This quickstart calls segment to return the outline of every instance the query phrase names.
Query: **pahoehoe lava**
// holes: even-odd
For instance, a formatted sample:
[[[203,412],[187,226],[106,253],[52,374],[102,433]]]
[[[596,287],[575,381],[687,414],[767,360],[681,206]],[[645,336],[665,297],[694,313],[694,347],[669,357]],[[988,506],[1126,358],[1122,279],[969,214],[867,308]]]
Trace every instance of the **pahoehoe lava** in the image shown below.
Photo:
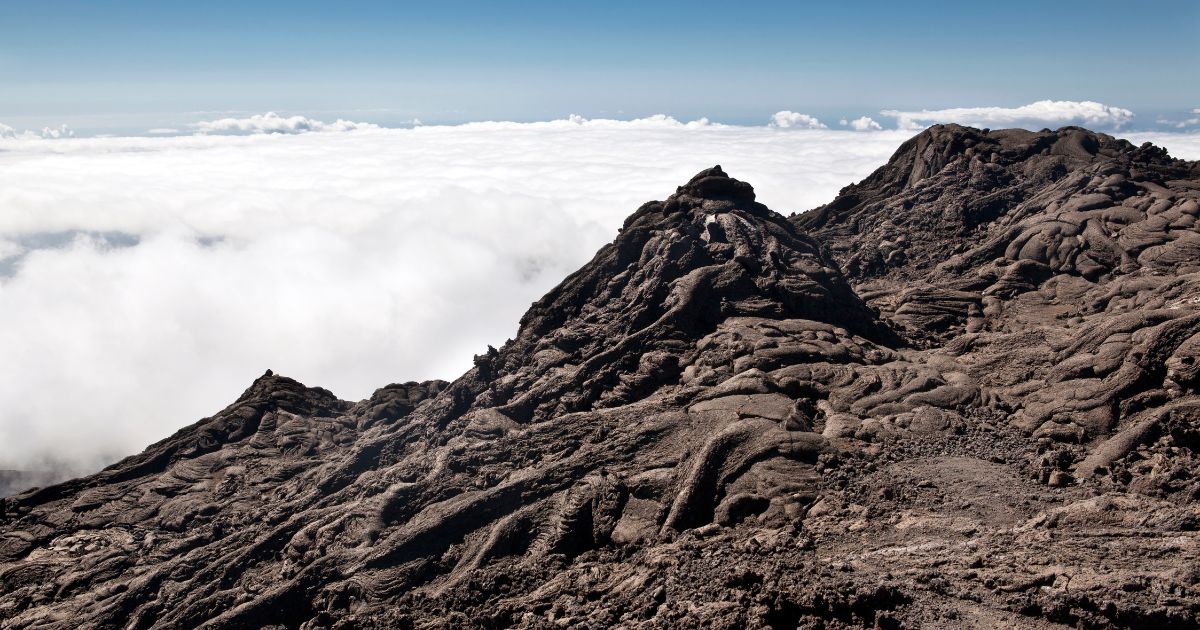
[[[1164,150],[1073,127],[1035,132],[938,125],[905,142],[886,165],[821,208],[786,218],[757,202],[752,187],[714,167],[630,215],[613,242],[529,309],[514,340],[476,356],[475,367],[454,382],[393,383],[353,403],[269,371],[225,409],[96,474],[0,499],[0,628],[137,628],[746,627],[750,628],[965,627],[1194,628],[1200,617],[1200,163],[1174,159]]]

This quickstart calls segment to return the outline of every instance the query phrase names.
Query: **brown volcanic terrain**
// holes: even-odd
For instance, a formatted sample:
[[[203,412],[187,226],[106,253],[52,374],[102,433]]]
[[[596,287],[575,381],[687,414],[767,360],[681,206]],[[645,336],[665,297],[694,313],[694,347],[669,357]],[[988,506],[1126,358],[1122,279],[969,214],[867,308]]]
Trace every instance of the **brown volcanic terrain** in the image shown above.
[[[1037,133],[937,126],[904,143],[887,165],[822,208],[788,219],[755,202],[752,188],[715,168],[702,172],[665,201],[642,205],[595,258],[529,309],[515,339],[476,358],[476,367],[456,381],[390,385],[357,404],[268,372],[231,406],[97,475],[23,493],[0,505],[0,628],[805,627],[1196,627],[1200,622],[1200,247],[1200,165],[1075,127]]]

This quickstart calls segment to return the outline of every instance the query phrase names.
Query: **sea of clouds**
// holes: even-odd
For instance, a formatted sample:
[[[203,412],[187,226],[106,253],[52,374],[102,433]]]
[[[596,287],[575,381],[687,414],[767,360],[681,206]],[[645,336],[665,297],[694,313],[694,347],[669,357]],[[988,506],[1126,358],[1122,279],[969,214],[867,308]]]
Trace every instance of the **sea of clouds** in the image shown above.
[[[868,117],[832,126],[797,112],[780,112],[756,128],[657,116],[629,121],[570,119],[538,123],[494,122],[392,129],[345,121],[331,123],[273,114],[196,124],[189,135],[166,137],[72,138],[69,133],[2,133],[0,139],[0,349],[0,468],[58,469],[81,474],[136,451],[234,400],[266,368],[330,390],[344,399],[361,399],[388,382],[458,377],[475,354],[510,337],[527,306],[592,256],[643,201],[664,198],[698,171],[716,164],[754,185],[762,202],[785,214],[818,206],[883,163],[914,130],[882,128]],[[1200,134],[1123,134],[1168,146],[1177,157],[1200,158]],[[904,118],[916,125],[932,115],[926,111]]]

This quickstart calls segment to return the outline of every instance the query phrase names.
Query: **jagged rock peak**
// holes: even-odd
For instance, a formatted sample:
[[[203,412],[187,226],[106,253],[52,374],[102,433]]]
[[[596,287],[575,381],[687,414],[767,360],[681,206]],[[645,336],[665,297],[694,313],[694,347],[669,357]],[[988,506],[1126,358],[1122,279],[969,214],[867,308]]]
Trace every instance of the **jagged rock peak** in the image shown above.
[[[1019,129],[983,130],[955,125],[938,125],[924,131],[902,145],[888,163],[859,183],[846,187],[831,203],[790,219],[827,245],[829,254],[849,277],[858,281],[890,275],[912,278],[954,257],[986,244],[985,249],[963,259],[971,267],[1001,256],[1017,234],[1008,234],[1007,229],[1048,209],[1076,210],[1075,203],[1085,210],[1123,204],[1144,215],[1139,204],[1162,192],[1157,190],[1171,180],[1200,176],[1199,164],[1171,158],[1165,150],[1147,143],[1137,148],[1127,141],[1074,126],[1036,132]],[[1085,263],[1079,273],[1095,277],[1121,264],[1121,259],[1101,253],[1106,259]],[[1039,255],[1039,262],[1058,267],[1070,252]],[[1081,225],[1081,216],[1072,215],[1070,222]],[[1115,251],[1105,243],[1101,252]]]
[[[905,186],[911,186],[925,177],[935,174],[955,159],[977,156],[985,162],[1006,166],[1040,155],[1087,161],[1123,157],[1136,161],[1156,163],[1171,163],[1165,150],[1148,143],[1136,147],[1128,141],[1080,127],[1068,126],[1054,130],[1046,129],[1036,132],[1023,129],[1006,129],[1000,130],[980,129],[953,124],[931,126],[900,146],[887,165],[894,168],[887,174],[902,177]]]
[[[867,195],[896,194],[941,171],[950,164],[959,160],[976,161],[1002,168],[1018,166],[1033,158],[1055,166],[1043,172],[1050,176],[1086,163],[1118,159],[1130,162],[1162,166],[1186,166],[1187,162],[1170,158],[1165,149],[1146,143],[1136,146],[1125,140],[1079,127],[1067,126],[1056,130],[1044,129],[1036,132],[1023,129],[989,130],[950,124],[941,124],[929,127],[904,143],[897,149],[887,163],[858,184],[851,184],[842,190],[837,202],[805,214],[805,227],[817,227],[829,219],[831,212],[863,199]]]
[[[665,200],[648,202],[626,219],[622,231],[635,226],[654,229],[675,226],[685,220],[693,221],[723,212],[738,210],[749,216],[779,222],[784,218],[755,200],[756,196],[752,185],[729,176],[721,166],[717,165],[699,172],[685,184],[677,188],[676,192]]]
[[[755,196],[753,188],[749,183],[740,181],[730,177],[724,172],[720,165],[716,165],[697,174],[685,185],[678,189],[677,194],[685,194],[692,197],[711,200],[726,200],[736,203],[750,204],[754,202]]]
[[[476,372],[504,387],[493,387],[487,398],[493,404],[505,404],[517,390],[526,392],[519,409],[511,410],[516,417],[529,417],[531,403],[552,413],[589,408],[603,396],[614,396],[611,389],[623,373],[643,369],[661,373],[659,381],[676,376],[696,342],[731,317],[799,318],[833,324],[869,338],[885,339],[872,313],[854,293],[835,266],[828,263],[813,240],[796,230],[784,217],[755,201],[754,189],[715,166],[700,172],[664,201],[646,202],[627,220],[621,233],[589,262],[532,306],[522,319],[518,337],[493,356],[479,356]],[[534,384],[546,367],[566,364],[579,369],[579,382],[560,378],[544,391]],[[648,353],[665,363],[659,367],[637,366]],[[557,357],[551,364],[537,357]],[[612,403],[628,399],[619,394]]]
[[[645,293],[626,296],[660,314],[665,310],[668,285],[699,269],[727,265],[756,280],[758,290],[770,292],[784,276],[802,275],[847,300],[843,306],[853,311],[856,298],[840,291],[848,289],[836,268],[827,264],[814,241],[798,231],[782,216],[756,201],[752,185],[728,176],[718,165],[698,173],[664,201],[646,202],[626,220],[620,234],[588,263],[532,307],[522,320],[522,335],[542,336],[561,326],[569,317],[579,314],[589,298],[599,301],[591,306],[611,310],[623,307],[611,289],[631,281],[653,281],[655,300]],[[722,290],[749,290],[749,285],[723,285]],[[631,322],[649,323],[635,317]]]

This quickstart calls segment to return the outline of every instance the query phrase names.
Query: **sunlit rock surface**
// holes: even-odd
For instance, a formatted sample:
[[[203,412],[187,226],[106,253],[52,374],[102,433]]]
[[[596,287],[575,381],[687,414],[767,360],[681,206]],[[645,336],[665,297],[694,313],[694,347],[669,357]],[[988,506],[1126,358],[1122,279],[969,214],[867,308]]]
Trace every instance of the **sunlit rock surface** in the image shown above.
[[[613,242],[526,312],[516,339],[476,356],[475,368],[454,382],[391,384],[357,404],[268,372],[225,410],[96,475],[6,498],[0,518],[0,628],[378,627],[1195,627],[1200,621],[1200,396],[1200,231],[1200,165],[1082,129],[1035,132],[936,126],[903,145],[887,165],[822,208],[787,219],[756,202],[752,188],[714,167],[631,215]]]

